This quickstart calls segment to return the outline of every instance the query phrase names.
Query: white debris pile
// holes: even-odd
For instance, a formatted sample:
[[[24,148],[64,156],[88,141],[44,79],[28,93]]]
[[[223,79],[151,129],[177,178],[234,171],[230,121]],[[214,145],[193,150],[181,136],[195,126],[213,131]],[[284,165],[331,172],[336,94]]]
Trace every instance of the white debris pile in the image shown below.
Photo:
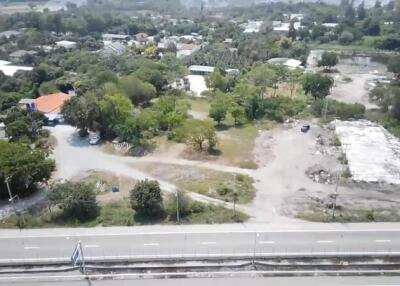
[[[400,184],[400,140],[394,136],[381,126],[366,120],[354,121],[339,121],[337,120],[333,122],[338,137],[342,144],[342,149],[345,150],[350,170],[354,181],[362,182],[370,182],[394,184]]]

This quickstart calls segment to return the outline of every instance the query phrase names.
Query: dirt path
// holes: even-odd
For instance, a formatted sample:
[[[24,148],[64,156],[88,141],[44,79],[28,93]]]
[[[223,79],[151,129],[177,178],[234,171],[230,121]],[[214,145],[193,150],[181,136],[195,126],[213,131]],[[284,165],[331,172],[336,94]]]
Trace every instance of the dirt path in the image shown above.
[[[258,191],[252,205],[253,209],[257,210],[256,219],[267,221],[272,220],[276,221],[289,220],[284,216],[288,211],[285,207],[285,202],[286,198],[302,189],[323,189],[326,191],[332,187],[315,183],[306,176],[305,172],[311,166],[317,164],[327,164],[327,160],[326,156],[319,154],[316,149],[316,137],[320,131],[319,127],[314,124],[308,133],[304,133],[300,132],[301,123],[297,123],[292,127],[284,127],[262,132],[256,141],[255,157],[260,166],[255,175],[256,182],[255,186]]]
[[[152,156],[140,158],[126,157],[104,153],[99,146],[90,146],[86,139],[80,139],[76,133],[76,129],[70,126],[60,125],[55,127],[49,128],[57,140],[57,146],[54,151],[53,156],[57,164],[57,169],[52,179],[70,179],[76,177],[78,174],[93,170],[114,173],[120,176],[128,177],[136,180],[151,179],[157,179],[164,191],[173,193],[177,190],[176,186],[168,182],[155,178],[132,167],[135,163],[144,162],[160,163],[193,166],[225,172],[233,172],[250,175],[251,171],[233,167],[218,165],[206,162]],[[222,205],[233,210],[233,204],[215,199],[196,193],[187,193],[192,199],[203,202]],[[238,206],[237,209],[246,213],[251,216],[254,214],[253,210],[244,206]]]

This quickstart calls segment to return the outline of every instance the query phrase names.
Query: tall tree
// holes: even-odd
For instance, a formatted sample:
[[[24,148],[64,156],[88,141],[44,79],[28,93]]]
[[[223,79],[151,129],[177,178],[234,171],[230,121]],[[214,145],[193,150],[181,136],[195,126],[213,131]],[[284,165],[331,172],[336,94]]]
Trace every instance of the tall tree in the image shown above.
[[[315,99],[319,98],[323,98],[329,95],[331,87],[332,87],[334,82],[332,78],[328,76],[322,75],[318,73],[316,74],[311,73],[307,73],[303,78],[302,85],[304,90],[306,94],[311,94],[314,98]]]
[[[357,9],[357,15],[359,20],[363,20],[366,16],[366,10],[364,5],[364,1],[362,1],[359,5]]]
[[[159,213],[162,209],[162,204],[163,200],[160,186],[158,181],[150,181],[146,179],[136,183],[134,187],[130,192],[130,197],[131,207],[137,212],[141,214],[152,215]]]
[[[97,217],[99,213],[99,207],[97,202],[95,189],[93,185],[87,183],[81,182],[71,182],[67,181],[62,183],[58,182],[51,186],[51,191],[48,196],[48,200],[50,204],[54,206],[58,206],[62,211],[62,215],[67,218],[71,219],[77,219],[80,221],[85,221],[93,219]]]
[[[320,67],[324,67],[324,68],[329,70],[333,67],[338,64],[338,57],[336,53],[334,52],[330,52],[324,51],[322,54],[321,58],[318,62],[318,66]]]
[[[47,158],[47,154],[43,151],[39,150],[33,150],[28,146],[19,144],[0,141],[0,197],[7,197],[8,195],[4,179],[9,178],[10,185],[13,193],[15,195],[27,194],[35,189],[35,183],[49,179],[55,167],[54,161]]]

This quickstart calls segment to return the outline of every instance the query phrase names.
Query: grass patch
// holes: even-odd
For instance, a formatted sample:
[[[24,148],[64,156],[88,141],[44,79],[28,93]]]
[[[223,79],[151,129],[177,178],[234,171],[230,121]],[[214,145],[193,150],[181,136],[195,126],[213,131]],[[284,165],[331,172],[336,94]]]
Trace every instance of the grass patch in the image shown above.
[[[163,180],[168,181],[174,184],[179,188],[185,191],[194,192],[218,199],[228,202],[232,202],[233,200],[234,192],[236,191],[238,203],[248,203],[252,201],[255,195],[255,190],[252,178],[246,175],[229,173],[225,172],[220,172],[203,168],[191,166],[183,166],[170,164],[138,163],[134,163],[134,168],[141,170],[153,176]]]
[[[137,216],[131,208],[128,200],[118,201],[101,207],[98,218],[85,222],[81,222],[77,220],[67,220],[63,219],[59,212],[54,212],[50,213],[48,209],[42,209],[41,211],[24,215],[26,223],[23,228],[43,228],[66,227],[71,227],[128,226],[152,224],[171,224],[175,222],[169,219],[164,213],[155,218],[148,218]],[[225,223],[242,222],[246,221],[249,217],[242,213],[237,211],[235,216],[232,210],[229,210],[221,206],[208,205],[203,203],[193,202],[192,212],[181,218],[181,223],[188,224],[202,224]],[[0,221],[0,228],[17,228],[22,219],[15,216]]]
[[[210,109],[210,105],[209,101],[205,98],[187,97],[185,97],[185,101],[186,101],[190,104],[191,108],[191,110],[198,112],[206,112],[208,115],[208,113]]]
[[[247,124],[243,126],[231,128],[225,131],[219,132],[218,135],[219,139],[218,148],[220,152],[220,158],[223,162],[243,168],[256,169],[257,165],[254,161],[254,156],[253,152],[255,144],[255,140],[257,136],[258,132],[256,126],[253,124]]]
[[[326,214],[322,209],[318,212],[309,213],[303,214],[298,215],[298,218],[314,222],[332,222],[349,223],[372,222],[398,222],[400,219],[400,211],[393,209],[389,210],[385,209],[373,209],[369,210],[365,209],[353,209],[341,208],[336,211],[335,218],[332,218],[332,212],[330,209]]]

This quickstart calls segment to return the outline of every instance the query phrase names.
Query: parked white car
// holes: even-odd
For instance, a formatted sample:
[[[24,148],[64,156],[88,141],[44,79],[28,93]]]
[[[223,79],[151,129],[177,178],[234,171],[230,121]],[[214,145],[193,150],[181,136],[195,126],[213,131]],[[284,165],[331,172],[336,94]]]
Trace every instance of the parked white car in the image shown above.
[[[101,139],[101,138],[98,134],[94,134],[94,135],[89,136],[89,144],[91,145],[95,145],[99,144],[99,143]]]

